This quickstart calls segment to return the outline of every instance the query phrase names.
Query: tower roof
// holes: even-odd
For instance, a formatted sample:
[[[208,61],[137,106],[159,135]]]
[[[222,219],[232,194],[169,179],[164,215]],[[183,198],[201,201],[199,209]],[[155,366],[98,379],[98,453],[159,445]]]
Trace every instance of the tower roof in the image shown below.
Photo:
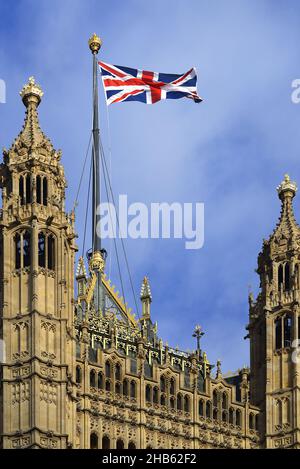
[[[142,283],[140,295],[141,300],[146,299],[150,299],[151,302],[152,300],[151,291],[148,278],[145,276]]]

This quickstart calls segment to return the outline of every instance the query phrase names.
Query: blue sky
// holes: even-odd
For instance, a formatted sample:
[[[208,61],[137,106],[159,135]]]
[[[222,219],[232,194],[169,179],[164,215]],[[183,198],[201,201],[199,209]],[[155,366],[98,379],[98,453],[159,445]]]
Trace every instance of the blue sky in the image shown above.
[[[270,234],[278,219],[280,204],[275,189],[286,171],[296,180],[300,181],[300,106],[291,102],[291,81],[300,77],[299,42],[299,5],[298,1],[228,0],[150,1],[40,0],[0,1],[0,76],[7,84],[7,104],[0,104],[0,145],[8,148],[23,124],[24,108],[18,93],[30,75],[34,75],[45,93],[40,110],[41,125],[56,147],[63,150],[63,162],[68,180],[67,207],[72,209],[91,127],[91,56],[86,41],[95,30],[103,39],[101,57],[105,62],[163,72],[180,73],[195,65],[198,71],[198,90],[205,101],[198,106],[189,100],[165,101],[149,106],[138,103],[127,103],[110,106],[109,114],[112,154],[112,178],[115,194],[128,194],[128,202],[205,202],[205,245],[198,251],[184,250],[184,240],[128,240],[126,244],[137,295],[144,275],[149,275],[153,294],[152,317],[158,321],[160,335],[171,344],[183,348],[195,348],[192,332],[195,324],[200,323],[206,332],[201,344],[212,363],[221,358],[223,371],[234,370],[249,362],[249,343],[243,339],[248,318],[248,284],[257,292],[258,280],[254,270],[263,239]],[[81,250],[87,178],[77,211],[78,244]],[[100,83],[101,125],[104,146],[108,147],[107,115]],[[112,278],[118,284],[115,257],[111,256]],[[127,279],[127,300],[133,304]],[[299,200],[295,199],[295,213],[299,213]]]

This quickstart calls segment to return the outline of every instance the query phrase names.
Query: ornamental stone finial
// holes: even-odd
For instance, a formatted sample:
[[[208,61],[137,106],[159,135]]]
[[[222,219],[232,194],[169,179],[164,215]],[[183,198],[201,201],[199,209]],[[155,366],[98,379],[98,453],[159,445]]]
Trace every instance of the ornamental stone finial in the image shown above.
[[[284,179],[281,183],[277,188],[279,198],[282,200],[286,197],[294,197],[297,191],[297,185],[295,182],[291,181],[289,175],[285,173]]]
[[[43,92],[39,84],[36,83],[34,78],[32,75],[29,79],[27,84],[25,84],[20,92],[21,97],[23,102],[26,107],[28,107],[31,102],[37,106],[38,106],[44,93]]]
[[[95,35],[97,34],[95,32],[91,37],[88,42],[90,50],[91,50],[93,54],[98,54],[99,51],[102,45],[102,42],[99,36]]]

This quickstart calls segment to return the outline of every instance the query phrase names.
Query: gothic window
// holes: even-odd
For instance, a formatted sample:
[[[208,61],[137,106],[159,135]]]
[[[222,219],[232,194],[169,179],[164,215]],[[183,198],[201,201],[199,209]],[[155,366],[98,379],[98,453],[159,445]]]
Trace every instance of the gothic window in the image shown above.
[[[109,379],[107,379],[105,385],[105,389],[107,392],[111,391],[111,383]]]
[[[161,392],[165,392],[166,388],[165,377],[163,376],[161,376],[160,381],[160,388]]]
[[[188,396],[186,395],[185,394],[184,401],[184,411],[188,413],[190,410],[190,400]]]
[[[227,422],[227,413],[228,412],[224,411],[222,413],[222,420],[223,422]]]
[[[19,233],[18,232],[15,236],[14,240],[15,244],[15,268],[17,269],[21,268],[21,237]]]
[[[154,387],[153,392],[153,402],[156,404],[158,404],[158,388],[156,387]]]
[[[211,418],[211,403],[212,402],[208,401],[206,403],[206,418]]]
[[[253,413],[250,413],[249,418],[249,427],[250,429],[254,429],[254,417]]]
[[[100,373],[98,373],[98,388],[101,389],[103,388],[103,375],[100,371]]]
[[[285,265],[284,276],[285,286],[285,290],[289,290],[290,288],[290,270],[289,263],[286,263]]]
[[[54,270],[55,264],[55,252],[54,247],[55,243],[54,242],[54,237],[51,235],[50,234],[47,238],[47,244],[48,244],[47,248],[48,260],[47,258],[48,269],[53,270]]]
[[[292,319],[290,316],[286,316],[284,319],[284,347],[289,347],[291,346],[292,336]]]
[[[109,361],[106,361],[105,366],[105,374],[107,378],[110,378],[111,376],[111,366]]]
[[[203,392],[204,392],[204,378],[202,372],[200,371],[198,375],[197,385],[198,391]]]
[[[153,373],[153,369],[151,365],[146,361],[144,363],[144,371],[145,377],[150,378],[152,377]]]
[[[46,266],[45,259],[46,255],[45,254],[45,234],[41,232],[38,236],[38,259],[39,265],[40,267],[44,267]]]
[[[133,442],[129,442],[128,449],[136,449],[136,444]]]
[[[96,374],[94,370],[91,370],[90,375],[90,387],[96,387]]]
[[[31,203],[31,179],[29,173],[26,177],[25,182],[26,180],[26,204]]]
[[[121,367],[119,363],[117,363],[115,367],[115,379],[118,381],[122,380],[121,379]]]
[[[115,393],[117,394],[121,394],[121,386],[119,382],[118,381],[115,385]]]
[[[282,348],[282,322],[281,318],[277,318],[275,321],[275,345],[276,349],[278,349]]]
[[[174,409],[175,407],[175,398],[174,397],[170,397],[170,405],[171,409]]]
[[[213,418],[214,420],[218,420],[218,409],[215,408],[213,411]]]
[[[80,366],[77,366],[76,369],[76,382],[77,384],[81,383],[81,370]]]
[[[109,437],[105,435],[104,437],[103,435],[102,442],[102,449],[110,449],[110,441]]]
[[[20,201],[21,205],[23,205],[25,204],[24,189],[24,181],[23,176],[20,176],[19,183],[19,193]]]
[[[234,412],[233,408],[230,408],[229,411],[229,423],[232,424],[234,423]]]
[[[190,372],[188,367],[185,367],[184,376],[184,386],[187,388],[191,387],[190,386]]]
[[[116,449],[124,449],[124,441],[122,439],[118,439],[116,443]]]
[[[90,438],[90,448],[93,449],[98,449],[98,437],[96,433],[91,433]]]
[[[137,374],[137,360],[135,359],[131,359],[130,362],[130,372],[134,374]]]
[[[215,389],[213,392],[213,406],[216,407],[217,407],[218,403],[218,397],[217,392]]]
[[[225,391],[222,396],[222,407],[223,409],[227,409],[227,395]]]
[[[41,177],[38,175],[36,179],[36,199],[38,204],[41,204]]]
[[[30,266],[31,262],[31,236],[29,231],[25,231],[25,232],[16,234],[14,239],[15,249],[15,268],[21,268]]]
[[[31,239],[30,234],[27,230],[23,235],[23,267],[31,266],[30,265],[31,261],[30,256],[31,258],[30,245],[30,241]]]
[[[48,192],[48,182],[46,177],[44,177],[43,180],[43,205],[47,206]]]
[[[204,403],[202,399],[200,400],[199,401],[199,416],[203,416],[204,414]]]
[[[278,268],[278,287],[279,291],[281,288],[282,283],[283,285],[283,267],[281,263]]]
[[[131,381],[130,386],[130,396],[131,398],[135,398],[136,396],[136,383],[135,381]]]
[[[241,412],[242,411],[238,410],[236,412],[236,424],[237,426],[241,426]]]
[[[166,398],[164,394],[161,394],[160,403],[163,407],[164,406],[166,405]]]
[[[128,396],[128,381],[126,378],[123,382],[123,395]]]
[[[175,381],[173,377],[170,382],[170,394],[173,395],[175,394]]]
[[[177,396],[177,410],[182,410],[182,396],[183,395],[179,394]]]
[[[147,402],[151,402],[151,389],[150,385],[146,385],[146,392],[145,390],[146,396],[146,400]]]

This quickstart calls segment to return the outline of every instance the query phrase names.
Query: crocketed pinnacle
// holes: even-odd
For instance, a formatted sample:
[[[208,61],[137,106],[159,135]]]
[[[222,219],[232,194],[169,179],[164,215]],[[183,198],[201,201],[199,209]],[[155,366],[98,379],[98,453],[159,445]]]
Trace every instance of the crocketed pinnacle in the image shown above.
[[[140,295],[141,300],[148,299],[152,300],[151,292],[149,282],[147,277],[145,276],[142,283]]]
[[[295,219],[292,200],[295,195],[297,190],[297,186],[295,182],[291,181],[289,175],[286,174],[281,184],[277,187],[278,195],[282,203],[280,218],[274,231],[271,238],[277,237],[283,235],[288,239],[294,239],[298,235],[299,237],[299,227]]]
[[[26,108],[26,114],[24,124],[22,129],[18,136],[15,140],[12,147],[13,150],[18,150],[25,147],[29,154],[32,150],[36,150],[38,148],[42,148],[51,153],[54,152],[53,146],[49,139],[45,136],[40,127],[37,108],[41,101],[43,94],[41,87],[36,83],[34,78],[30,76],[28,83],[24,85],[20,93],[23,102]]]

